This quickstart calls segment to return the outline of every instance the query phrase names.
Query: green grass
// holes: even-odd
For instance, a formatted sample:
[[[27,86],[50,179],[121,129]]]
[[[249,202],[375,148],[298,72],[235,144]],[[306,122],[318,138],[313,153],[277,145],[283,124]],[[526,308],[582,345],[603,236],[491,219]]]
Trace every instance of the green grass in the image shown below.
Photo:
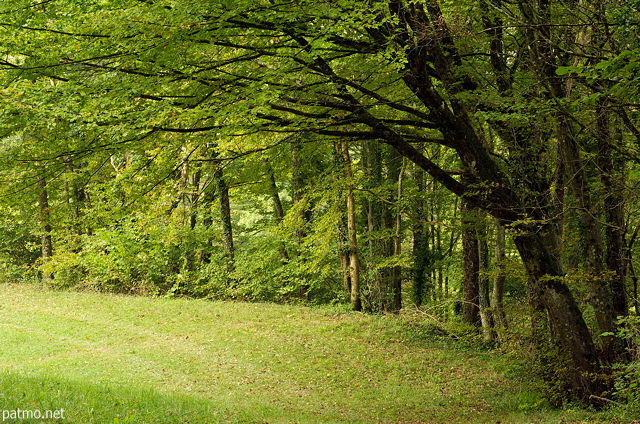
[[[612,413],[597,413],[576,409],[553,410],[545,406],[540,393],[516,372],[518,368],[496,353],[477,350],[440,337],[427,325],[397,316],[368,316],[334,308],[314,308],[276,305],[116,296],[89,293],[53,292],[28,286],[4,284],[0,286],[0,410],[30,409],[47,410],[65,409],[65,419],[49,422],[82,423],[472,423],[607,422]]]

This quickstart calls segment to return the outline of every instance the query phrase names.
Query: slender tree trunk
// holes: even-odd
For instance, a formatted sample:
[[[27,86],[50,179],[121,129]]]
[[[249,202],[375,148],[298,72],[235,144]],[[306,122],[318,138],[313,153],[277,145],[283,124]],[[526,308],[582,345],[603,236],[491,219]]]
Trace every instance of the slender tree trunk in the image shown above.
[[[400,267],[394,266],[375,266],[393,257],[401,251],[401,218],[395,206],[401,192],[402,167],[403,159],[392,149],[369,140],[364,142],[362,151],[364,168],[368,175],[369,184],[366,188],[372,191],[367,204],[367,219],[369,235],[369,259],[376,268],[374,280],[372,286],[373,290],[368,299],[372,309],[380,311],[395,312],[401,308],[402,300],[401,276]]]
[[[91,234],[91,228],[85,228],[81,222],[83,208],[87,207],[88,199],[87,193],[83,187],[79,186],[77,179],[77,172],[72,160],[69,156],[65,161],[69,178],[65,179],[64,184],[65,202],[70,215],[67,227],[69,235],[81,236],[84,233]],[[72,236],[68,240],[68,247],[71,252],[77,253],[82,250],[82,243],[81,238]]]
[[[189,182],[190,168],[190,164],[188,158],[183,161],[181,168],[180,181],[180,191],[179,198],[183,206],[181,222],[184,226],[186,219],[186,215],[188,214],[189,204],[190,199],[187,193],[188,189]],[[183,145],[183,154],[186,149]]]
[[[70,181],[65,179],[64,186],[66,202],[69,208],[71,215],[71,221],[69,227],[69,231],[79,235],[80,235],[84,232],[80,223],[82,203],[86,200],[86,194],[85,190],[78,186],[75,177],[76,170],[73,161],[68,157],[65,161],[67,168],[67,172],[73,176]]]
[[[632,296],[634,308],[636,315],[640,314],[640,310],[638,300],[638,279],[634,269],[633,260],[633,248],[636,239],[640,230],[640,226],[637,226],[629,239],[628,244],[627,242],[625,257],[628,268],[628,273],[631,279],[632,283]]]
[[[303,195],[305,183],[305,177],[301,154],[301,145],[299,141],[294,141],[291,145],[291,156],[292,160],[291,164],[292,174],[292,203],[299,206],[303,199]],[[306,225],[309,220],[309,218],[306,207],[300,210],[299,224],[296,228],[295,232],[298,248],[301,247],[306,236]]]
[[[223,248],[225,253],[226,269],[228,273],[233,272],[235,267],[235,252],[233,234],[229,193],[229,188],[221,170],[217,168],[214,173],[214,177],[218,194],[223,234]]]
[[[267,167],[267,172],[270,196],[271,196],[274,208],[274,210],[276,225],[280,224],[284,218],[284,210],[277,185],[274,173],[271,167],[265,159],[265,163]],[[278,248],[281,260],[283,264],[289,262],[289,256],[284,242],[280,242]]]
[[[413,175],[416,184],[418,195],[414,201],[413,210],[412,214],[414,219],[412,223],[413,243],[412,250],[414,263],[412,268],[413,290],[413,299],[418,307],[422,305],[427,289],[427,276],[430,258],[429,243],[429,237],[425,223],[427,219],[425,212],[425,204],[424,197],[426,193],[425,174],[421,168],[415,167]]]
[[[462,321],[467,324],[478,326],[481,324],[479,310],[479,278],[480,264],[478,238],[475,209],[470,202],[463,197],[461,206],[462,220],[462,238],[463,260],[464,273],[463,288],[463,294]]]
[[[347,187],[346,197],[347,213],[347,224],[349,244],[349,262],[351,289],[350,296],[352,309],[356,311],[362,311],[360,288],[360,266],[357,239],[356,212],[355,201],[353,193],[353,174],[351,166],[351,161],[347,142],[343,140],[341,147],[344,164],[344,171]]]
[[[169,213],[181,203],[183,207],[182,212],[182,224],[186,226],[193,231],[197,225],[198,205],[200,198],[200,182],[202,173],[200,169],[193,170],[188,155],[186,154],[187,148],[183,146],[183,150],[184,160],[181,167],[180,182],[180,192],[178,198],[173,203],[170,208]],[[193,271],[196,266],[196,261],[200,261],[200,254],[188,247],[185,249],[181,249],[184,260],[184,269],[187,271]],[[173,268],[178,271],[181,266],[177,263],[173,263]]]
[[[395,190],[390,189],[390,199],[395,205],[386,204],[384,220],[384,227],[392,231],[392,236],[387,242],[386,257],[389,258],[401,255],[402,251],[402,217],[398,207],[400,201],[402,197],[403,185],[403,181],[406,159],[398,155],[393,149],[388,146],[383,146],[387,150],[388,176],[387,180],[390,186],[395,186]],[[402,307],[402,288],[401,269],[398,265],[386,269],[387,281],[384,297],[388,299],[385,303],[385,311],[390,312],[398,312]]]
[[[372,272],[366,272],[373,277],[366,279],[367,287],[367,305],[371,310],[378,311],[386,310],[388,305],[388,269],[382,269],[376,268],[376,263],[382,258],[387,256],[389,252],[385,250],[389,247],[381,234],[385,224],[386,204],[376,195],[367,196],[366,203],[367,240],[368,252],[366,265],[368,269],[373,268]],[[366,184],[364,188],[378,194],[384,183],[383,176],[383,167],[382,146],[371,140],[365,140],[362,145],[362,159],[363,169],[366,174]]]
[[[39,210],[41,229],[42,233],[41,240],[41,254],[43,266],[47,263],[53,255],[53,249],[51,232],[52,228],[50,222],[50,208],[48,198],[47,184],[44,175],[44,170],[43,169],[38,177],[39,197]],[[53,279],[53,275],[49,272],[43,272],[43,278],[45,282]]]
[[[205,213],[202,220],[202,225],[205,229],[209,229],[213,226],[212,206],[214,202],[216,189],[214,184],[205,183],[202,193],[201,207]],[[211,262],[211,253],[209,249],[213,246],[213,240],[209,236],[206,245],[198,254],[199,262],[207,264]]]
[[[197,169],[189,178],[188,190],[187,195],[188,202],[189,224],[189,229],[194,230],[197,224],[198,212],[200,197],[200,185],[202,174],[201,170]]]
[[[626,275],[626,265],[624,243],[625,213],[624,209],[625,203],[623,191],[624,183],[621,176],[624,172],[624,163],[614,163],[611,143],[613,143],[608,116],[608,111],[604,104],[600,103],[596,109],[598,134],[598,161],[600,176],[604,191],[603,203],[606,223],[605,232],[605,238],[607,247],[606,254],[606,261],[607,269],[611,272],[610,287],[612,295],[613,309],[614,316],[628,316],[628,309],[625,283]]]
[[[341,274],[343,285],[344,293],[350,296],[352,290],[350,264],[350,249],[348,227],[345,220],[346,214],[341,213],[337,222],[338,240],[338,252],[341,265]],[[345,169],[345,165],[342,150],[342,145],[335,141],[333,144],[334,161],[338,169]]]
[[[486,342],[490,342],[495,340],[496,336],[494,328],[494,322],[490,300],[490,281],[487,273],[489,269],[489,251],[486,217],[483,211],[478,218],[478,223],[477,231],[478,235],[479,261],[478,292],[478,299],[480,319],[482,328],[483,337]]]
[[[304,240],[307,235],[307,230],[308,224],[311,220],[311,208],[304,196],[304,192],[307,181],[306,170],[302,158],[302,145],[300,140],[296,140],[291,144],[292,166],[292,201],[298,212],[298,223],[296,227],[295,232],[299,255],[303,246]],[[300,285],[298,293],[301,298],[309,298],[311,287],[307,284]]]
[[[495,261],[495,265],[496,271],[493,286],[492,299],[493,313],[497,329],[507,329],[508,325],[503,303],[506,277],[505,230],[504,226],[497,223],[496,228]]]

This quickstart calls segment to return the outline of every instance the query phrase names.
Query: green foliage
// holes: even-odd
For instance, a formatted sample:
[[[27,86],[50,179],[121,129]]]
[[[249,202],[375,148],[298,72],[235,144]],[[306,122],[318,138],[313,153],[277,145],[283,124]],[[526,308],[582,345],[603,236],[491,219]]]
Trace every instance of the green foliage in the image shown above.
[[[0,274],[1,278],[10,281],[20,280],[26,275],[32,272],[32,268],[40,256],[39,249],[39,243],[40,241],[31,229],[32,224],[31,220],[23,216],[19,211],[8,208],[3,208],[3,215],[4,219],[0,222]]]
[[[601,336],[612,335],[621,339],[626,347],[630,360],[631,361],[614,364],[614,375],[615,379],[614,384],[613,395],[615,399],[626,404],[631,409],[640,407],[640,318],[638,315],[620,318],[617,323],[619,327],[617,334],[604,334]]]
[[[608,228],[604,200],[588,206],[585,197],[606,198],[604,179],[615,177],[632,187],[638,176],[604,172],[604,145],[614,149],[620,170],[634,160],[639,112],[637,22],[638,2],[581,2],[576,8],[565,3],[516,3],[412,1],[204,1],[66,0],[37,2],[6,0],[1,5],[0,173],[3,183],[0,211],[6,219],[0,227],[0,265],[9,278],[35,265],[55,288],[89,288],[109,292],[249,300],[339,302],[347,298],[346,260],[346,192],[355,190],[357,246],[352,246],[362,268],[362,293],[367,311],[391,311],[392,298],[412,283],[417,303],[446,303],[459,294],[462,281],[457,202],[451,192],[435,187],[437,179],[458,196],[467,195],[513,229],[513,235],[559,236],[563,263],[550,278],[566,274],[582,277],[589,232],[573,209],[595,216],[597,228]],[[513,254],[507,288],[511,300],[525,297],[528,281]],[[587,175],[579,194],[567,195],[570,181],[581,181],[565,167],[576,162]],[[552,382],[560,381],[566,365],[542,354]],[[347,180],[338,143],[347,143],[354,177]],[[39,258],[36,249],[48,235],[53,238],[53,258]],[[578,152],[573,159],[557,147],[570,140]],[[411,251],[420,231],[426,237],[422,252]],[[537,266],[530,265],[530,277],[544,281]],[[582,296],[583,286],[571,283],[571,288]]]

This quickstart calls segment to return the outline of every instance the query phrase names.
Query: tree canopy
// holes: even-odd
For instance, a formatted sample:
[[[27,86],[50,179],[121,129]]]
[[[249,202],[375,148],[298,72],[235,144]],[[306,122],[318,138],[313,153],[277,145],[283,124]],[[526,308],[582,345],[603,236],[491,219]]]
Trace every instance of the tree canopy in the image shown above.
[[[608,390],[611,365],[628,357],[614,334],[619,330],[618,318],[638,312],[633,254],[638,228],[634,189],[637,182],[639,49],[637,35],[640,6],[635,2],[465,0],[457,3],[436,0],[304,1],[201,1],[188,4],[171,0],[30,1],[6,0],[0,7],[2,154],[4,232],[9,240],[2,247],[13,270],[36,263],[52,285],[97,285],[100,289],[256,299],[326,301],[349,298],[354,309],[397,312],[407,301],[401,294],[412,292],[415,305],[449,299],[462,300],[463,321],[488,329],[500,321],[505,278],[527,301],[542,331],[546,330],[559,359],[555,365],[565,397],[593,402]],[[492,233],[507,229],[509,243]],[[490,261],[489,245],[496,247],[496,258]]]

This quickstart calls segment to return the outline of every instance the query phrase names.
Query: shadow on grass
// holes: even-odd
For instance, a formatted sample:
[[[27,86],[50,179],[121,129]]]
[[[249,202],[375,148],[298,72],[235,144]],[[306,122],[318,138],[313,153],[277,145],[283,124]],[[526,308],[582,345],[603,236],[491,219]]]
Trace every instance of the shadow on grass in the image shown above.
[[[221,405],[215,405],[211,401],[195,397],[166,394],[153,389],[130,389],[107,384],[68,380],[57,377],[17,374],[4,371],[0,373],[0,418],[3,422],[20,423],[50,423],[61,424],[76,423],[80,424],[99,423],[164,423],[168,424],[193,423],[262,423],[258,412],[253,416],[249,416],[245,413],[238,414]],[[48,410],[58,418],[35,419],[39,416],[46,417]]]

